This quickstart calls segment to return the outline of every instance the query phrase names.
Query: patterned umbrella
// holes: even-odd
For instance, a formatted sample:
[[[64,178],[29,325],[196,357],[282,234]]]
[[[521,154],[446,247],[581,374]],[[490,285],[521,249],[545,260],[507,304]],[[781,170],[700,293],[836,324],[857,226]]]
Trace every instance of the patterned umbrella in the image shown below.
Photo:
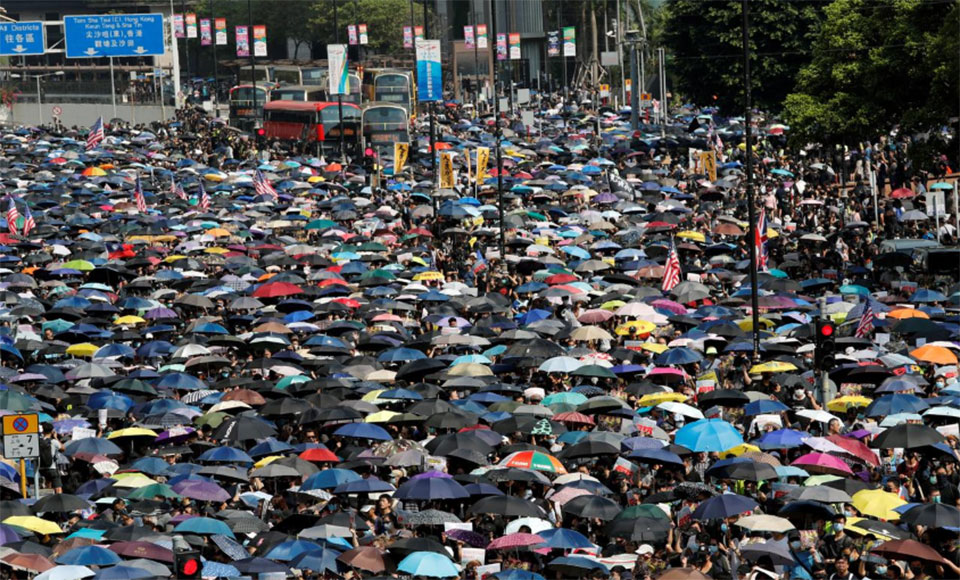
[[[544,538],[539,535],[519,532],[498,538],[489,543],[486,548],[488,550],[495,550],[514,549],[532,546],[541,544],[545,542]]]
[[[538,451],[527,450],[529,451],[519,451],[511,454],[501,461],[499,465],[503,467],[514,467],[524,469],[530,469],[552,473],[561,474],[568,473],[561,462],[554,456]]]

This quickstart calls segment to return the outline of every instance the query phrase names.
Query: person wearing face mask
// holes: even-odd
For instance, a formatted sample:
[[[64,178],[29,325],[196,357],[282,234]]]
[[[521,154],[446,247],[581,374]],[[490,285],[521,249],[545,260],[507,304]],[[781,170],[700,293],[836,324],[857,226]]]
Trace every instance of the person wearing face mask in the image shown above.
[[[846,517],[841,513],[833,517],[832,533],[823,537],[820,543],[820,551],[823,555],[826,562],[834,562],[842,558],[845,549],[852,549],[854,546],[854,542],[845,532]]]

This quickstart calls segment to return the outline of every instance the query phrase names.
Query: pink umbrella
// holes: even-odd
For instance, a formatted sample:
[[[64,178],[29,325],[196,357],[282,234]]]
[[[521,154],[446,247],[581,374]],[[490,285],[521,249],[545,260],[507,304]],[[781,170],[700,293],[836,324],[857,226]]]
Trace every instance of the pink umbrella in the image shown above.
[[[585,495],[592,495],[591,492],[580,488],[568,487],[564,487],[552,495],[550,495],[547,499],[558,505],[562,505],[578,496]]]
[[[545,541],[540,535],[519,532],[511,534],[493,540],[487,547],[488,550],[509,549],[521,548],[544,543]]]
[[[842,460],[838,458],[824,453],[814,452],[803,455],[790,464],[797,466],[803,466],[807,471],[812,472],[844,476],[852,476],[853,473],[849,466]]]
[[[651,305],[656,308],[664,309],[678,315],[682,315],[687,314],[688,310],[685,306],[672,300],[663,299],[659,299],[652,302]]]
[[[613,312],[601,309],[592,309],[584,312],[578,317],[578,321],[584,324],[595,324],[605,322],[614,316]]]

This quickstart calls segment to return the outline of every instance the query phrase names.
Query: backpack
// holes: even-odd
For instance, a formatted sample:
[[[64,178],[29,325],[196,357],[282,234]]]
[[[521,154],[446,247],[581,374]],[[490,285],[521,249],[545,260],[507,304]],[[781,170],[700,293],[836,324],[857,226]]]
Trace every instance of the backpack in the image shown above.
[[[52,444],[49,438],[41,437],[39,444],[39,463],[41,469],[49,469],[54,467],[54,457]]]

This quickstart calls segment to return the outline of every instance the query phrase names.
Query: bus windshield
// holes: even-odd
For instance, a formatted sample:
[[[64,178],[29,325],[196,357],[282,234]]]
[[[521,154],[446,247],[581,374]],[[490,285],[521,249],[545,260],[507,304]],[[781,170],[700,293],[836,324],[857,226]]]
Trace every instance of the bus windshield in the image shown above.
[[[323,108],[320,112],[320,116],[324,131],[327,136],[338,135],[339,117],[336,105],[332,105]],[[342,111],[343,123],[345,128],[344,135],[356,135],[361,115],[360,111],[353,107],[343,107]]]
[[[301,69],[302,81],[303,85],[319,85],[325,81],[325,76],[326,68],[315,67],[317,68],[309,68]]]
[[[371,107],[364,112],[363,117],[364,126],[372,129],[389,130],[393,130],[399,128],[405,128],[407,124],[407,115],[404,109],[395,107],[381,106]]]
[[[275,69],[274,74],[274,81],[281,83],[298,85],[296,84],[301,84],[301,75],[299,69]]]
[[[234,101],[254,101],[255,96],[261,103],[265,101],[266,93],[265,89],[241,86],[233,89],[230,94],[230,99]]]

